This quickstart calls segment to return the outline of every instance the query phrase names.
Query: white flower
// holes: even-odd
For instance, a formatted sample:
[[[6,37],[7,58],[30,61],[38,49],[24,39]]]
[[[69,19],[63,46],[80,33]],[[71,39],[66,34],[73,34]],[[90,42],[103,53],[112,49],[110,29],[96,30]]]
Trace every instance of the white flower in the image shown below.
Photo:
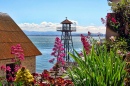
[[[99,45],[102,43],[99,41],[95,42]]]
[[[115,37],[113,36],[112,36],[109,38],[112,42],[115,41]]]
[[[80,58],[84,61],[85,61],[85,58],[83,57]]]

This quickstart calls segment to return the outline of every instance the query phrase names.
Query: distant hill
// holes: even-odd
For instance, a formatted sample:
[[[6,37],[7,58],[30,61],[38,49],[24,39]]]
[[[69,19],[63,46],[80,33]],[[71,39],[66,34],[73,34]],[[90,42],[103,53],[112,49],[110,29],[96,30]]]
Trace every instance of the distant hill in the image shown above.
[[[53,35],[57,36],[61,35],[61,32],[53,31],[42,32],[36,31],[24,31],[26,30],[22,31],[27,35],[30,36],[28,35],[37,36],[52,36],[50,35],[55,36]],[[75,36],[80,36],[81,34],[86,35],[88,34],[86,33],[82,33],[72,32],[72,35]],[[91,33],[91,36],[97,36],[99,34],[97,33]],[[105,34],[100,34],[100,36],[105,36]]]
[[[35,31],[24,31],[26,30],[22,31],[27,35],[40,35],[38,36],[43,35],[61,35],[61,32],[58,32],[54,31],[56,32],[52,31],[43,32]]]

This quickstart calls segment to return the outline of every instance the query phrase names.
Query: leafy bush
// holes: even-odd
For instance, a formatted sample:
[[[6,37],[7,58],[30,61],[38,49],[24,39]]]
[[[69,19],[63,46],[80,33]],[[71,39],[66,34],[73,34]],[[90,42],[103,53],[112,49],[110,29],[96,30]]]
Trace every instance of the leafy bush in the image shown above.
[[[121,56],[116,53],[116,49],[112,48],[111,48],[109,52],[108,51],[106,45],[102,44],[102,46],[101,46],[94,44],[92,46],[91,52],[88,54],[87,55],[85,50],[81,51],[83,52],[83,57],[79,55],[79,53],[75,51],[76,55],[74,55],[70,53],[71,57],[77,62],[78,66],[74,66],[73,68],[68,70],[68,74],[70,78],[71,78],[75,85],[76,86],[123,86],[124,84],[124,79],[126,75],[125,66],[126,63],[119,57]]]

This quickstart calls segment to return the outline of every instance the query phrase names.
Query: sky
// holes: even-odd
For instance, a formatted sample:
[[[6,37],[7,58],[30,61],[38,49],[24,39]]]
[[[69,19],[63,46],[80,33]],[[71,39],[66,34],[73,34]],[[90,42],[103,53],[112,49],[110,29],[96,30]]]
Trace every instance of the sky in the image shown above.
[[[108,6],[107,0],[0,0],[0,12],[5,13],[6,13],[11,16],[12,19],[20,26],[22,30],[33,31],[56,31],[56,27],[60,27],[62,25],[60,24],[67,16],[67,19],[71,21],[76,23],[76,26],[77,32],[85,32],[89,31],[94,33],[98,32],[105,33],[105,25],[102,24],[101,19],[101,18],[105,18],[107,13],[111,12],[110,6]]]

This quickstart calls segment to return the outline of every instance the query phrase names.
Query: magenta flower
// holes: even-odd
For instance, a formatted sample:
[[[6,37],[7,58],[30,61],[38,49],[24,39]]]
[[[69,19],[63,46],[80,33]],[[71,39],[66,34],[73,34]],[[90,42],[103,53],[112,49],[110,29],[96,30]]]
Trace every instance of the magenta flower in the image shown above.
[[[35,77],[38,77],[39,74],[37,73],[33,73],[31,74]]]
[[[10,72],[11,70],[10,66],[8,66],[5,68],[7,69],[5,70]]]
[[[53,51],[57,50],[55,49],[57,48],[53,48]]]
[[[108,13],[106,17],[108,18],[106,19],[110,19],[111,17],[110,13]]]
[[[14,57],[11,61],[19,64],[15,65],[15,68],[14,69],[16,73],[21,66],[21,61],[25,59],[24,58],[23,50],[20,44],[15,45],[17,46],[12,46],[11,49],[11,54],[13,54],[15,58]]]
[[[6,80],[9,82],[11,82],[15,80],[15,78],[11,76]]]
[[[11,49],[11,54],[13,54],[17,57],[19,57],[17,59],[21,61],[21,60],[25,60],[24,59],[23,49],[22,49],[20,44],[15,45],[17,46],[12,46]]]
[[[20,66],[19,65],[15,65],[14,71],[17,72],[20,68]]]
[[[19,54],[18,58],[21,60],[24,60],[24,54]]]
[[[48,61],[51,63],[53,63],[55,59],[56,58],[53,58]]]
[[[45,79],[48,79],[50,75],[50,73],[46,70],[43,71],[41,76]]]
[[[64,57],[65,55],[66,54],[62,53],[58,55],[61,57]]]
[[[0,68],[2,69],[0,70],[6,71],[6,66],[2,65]]]
[[[61,38],[56,37],[54,47],[52,50],[54,51],[50,54],[53,56],[57,58],[57,64],[64,65],[65,64],[64,57],[65,56],[64,51],[63,45],[60,39]],[[49,60],[50,64],[51,62],[52,64],[54,59]]]
[[[19,48],[20,47],[21,49],[21,45],[19,44],[15,45]]]
[[[65,65],[65,61],[63,59],[61,63],[63,65]]]
[[[113,27],[113,30],[116,30],[117,31],[116,29],[118,29],[119,26],[120,26],[120,22],[118,22],[118,20],[116,20],[117,19],[112,16],[110,13],[109,14],[107,14],[106,19],[101,18],[102,23],[105,24],[107,26]],[[115,28],[117,28],[115,29]]]
[[[58,62],[62,62],[62,57],[58,57],[57,60]]]
[[[116,19],[114,18],[113,18],[110,20],[114,23],[116,23]]]
[[[53,68],[51,68],[50,71],[53,71]]]
[[[88,41],[87,38],[88,37],[86,37],[81,34],[81,40],[84,48],[86,52],[86,54],[90,54],[89,53],[91,49],[91,46]]]
[[[12,57],[11,62],[15,62],[15,59],[13,58]]]
[[[62,51],[65,49],[61,47],[58,49]]]

